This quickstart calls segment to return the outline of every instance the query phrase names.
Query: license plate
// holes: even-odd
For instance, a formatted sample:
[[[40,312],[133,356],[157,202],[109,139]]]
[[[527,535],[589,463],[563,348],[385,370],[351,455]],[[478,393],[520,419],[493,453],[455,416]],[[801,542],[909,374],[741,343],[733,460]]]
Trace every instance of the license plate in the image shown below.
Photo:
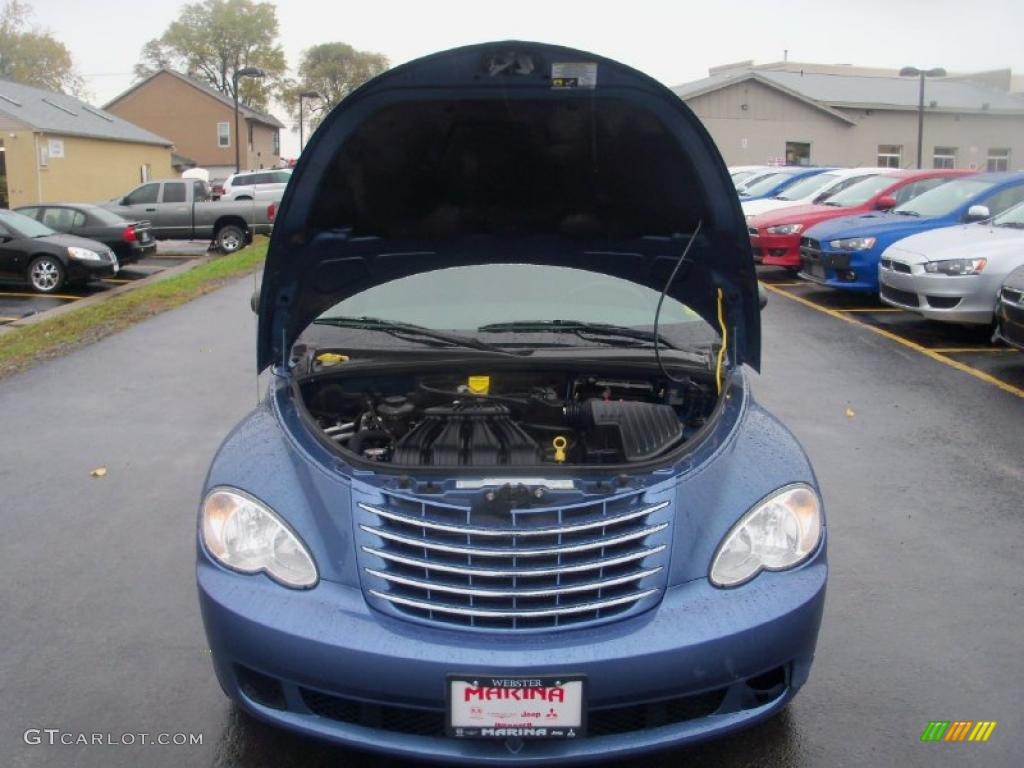
[[[447,733],[452,738],[497,739],[513,738],[532,739],[576,739],[585,736],[585,680],[581,675],[512,677],[473,675],[451,675],[447,677],[448,695]]]

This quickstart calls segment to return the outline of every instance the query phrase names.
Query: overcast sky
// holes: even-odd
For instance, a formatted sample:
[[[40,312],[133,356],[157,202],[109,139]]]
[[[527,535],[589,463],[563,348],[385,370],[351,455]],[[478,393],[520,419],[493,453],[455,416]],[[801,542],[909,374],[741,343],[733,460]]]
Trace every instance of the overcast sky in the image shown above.
[[[426,0],[395,2],[320,0],[277,0],[281,39],[290,67],[295,65],[303,49],[321,42],[344,41],[357,48],[383,52],[393,64],[458,45],[501,39],[525,39],[569,45],[620,60],[672,85],[707,75],[707,67],[751,58],[759,63],[780,60],[787,48],[790,60],[888,67],[911,65],[965,71],[1010,67],[1024,75],[1024,0],[994,0],[978,3],[950,0],[666,0],[553,1],[515,0]],[[131,2],[127,0],[30,0],[36,24],[47,28],[69,47],[94,102],[101,105],[129,86],[141,46],[164,30],[185,3],[174,0]],[[282,134],[283,155],[296,154],[297,133]]]

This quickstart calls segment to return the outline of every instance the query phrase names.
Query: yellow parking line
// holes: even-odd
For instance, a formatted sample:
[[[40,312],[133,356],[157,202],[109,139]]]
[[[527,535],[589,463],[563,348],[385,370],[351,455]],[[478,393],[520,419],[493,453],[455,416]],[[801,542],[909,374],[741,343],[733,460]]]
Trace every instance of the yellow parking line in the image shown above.
[[[127,279],[105,278],[101,281],[104,282],[119,284],[133,282],[133,280]]]
[[[778,282],[764,283],[767,285],[772,285],[778,287],[788,287],[809,285],[810,284],[805,282],[799,281],[795,281],[793,282]]]
[[[993,385],[1004,391],[1024,399],[1024,390],[941,354],[895,334],[889,331],[863,323],[839,311],[820,306],[809,300],[775,288],[767,283],[765,287],[772,292],[802,304],[810,308],[846,322],[863,328],[920,353],[925,356]]]
[[[40,298],[55,298],[71,300],[76,300],[82,298],[83,296],[49,293],[28,293],[6,292],[0,292],[0,296],[11,297]]]
[[[17,317],[10,317],[0,316],[0,322],[12,322],[17,320],[21,318]]]
[[[1018,353],[1017,349],[994,347],[953,347],[949,348],[928,348],[932,351],[941,354],[974,353]]]

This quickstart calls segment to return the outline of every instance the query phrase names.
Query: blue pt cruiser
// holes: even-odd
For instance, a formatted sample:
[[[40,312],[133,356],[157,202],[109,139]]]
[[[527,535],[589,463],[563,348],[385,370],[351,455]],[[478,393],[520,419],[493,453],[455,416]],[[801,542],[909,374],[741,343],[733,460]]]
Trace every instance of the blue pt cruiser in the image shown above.
[[[1024,199],[1024,172],[1002,172],[973,175],[959,179],[936,178],[928,181],[937,185],[889,212],[876,212],[828,220],[809,228],[801,239],[801,277],[833,288],[878,294],[879,290],[878,270],[882,253],[895,242],[911,235],[964,223],[984,220],[1001,213]]]
[[[623,757],[727,734],[779,712],[808,679],[824,604],[827,574],[824,514],[813,470],[794,436],[753,400],[742,366],[760,365],[760,301],[744,220],[725,165],[699,121],[677,96],[637,71],[592,54],[548,45],[508,41],[447,51],[396,68],[363,85],[328,116],[305,150],[282,202],[259,294],[258,367],[273,370],[266,398],[220,446],[203,489],[198,522],[197,576],[200,605],[218,680],[228,696],[257,718],[311,736],[403,757],[467,764],[560,764]]]

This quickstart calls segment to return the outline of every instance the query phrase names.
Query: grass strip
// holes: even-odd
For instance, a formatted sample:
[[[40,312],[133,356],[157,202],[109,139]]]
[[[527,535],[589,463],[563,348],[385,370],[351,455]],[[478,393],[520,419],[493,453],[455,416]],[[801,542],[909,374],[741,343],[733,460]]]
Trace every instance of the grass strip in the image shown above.
[[[258,238],[257,242],[233,254],[219,257],[180,274],[113,296],[106,300],[66,312],[31,325],[12,329],[0,335],[0,378],[26,369],[37,363],[66,353],[85,344],[89,344],[155,315],[178,306],[220,287],[229,281],[257,269],[264,263],[268,242],[265,238]]]

